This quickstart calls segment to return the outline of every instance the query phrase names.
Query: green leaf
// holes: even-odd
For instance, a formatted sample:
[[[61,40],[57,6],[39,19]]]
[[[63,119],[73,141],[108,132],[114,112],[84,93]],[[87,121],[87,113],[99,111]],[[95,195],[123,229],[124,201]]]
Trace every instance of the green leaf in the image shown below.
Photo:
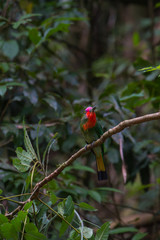
[[[31,155],[20,147],[19,146],[16,150],[16,152],[18,159],[20,159],[22,164],[25,166],[28,166],[32,161],[33,160],[32,155]]]
[[[65,153],[72,151],[70,150],[74,147],[72,146],[75,146],[75,143],[77,139],[77,138],[76,134],[73,134],[72,132],[72,134],[67,137],[67,138],[63,143],[62,147],[62,151],[67,152]]]
[[[1,188],[0,190],[0,194],[2,194],[3,190]]]
[[[159,8],[160,6],[160,2],[159,2],[155,4],[155,8]]]
[[[87,227],[83,227],[83,236],[87,238],[88,239],[92,237],[93,233],[93,229]],[[81,232],[81,227],[79,229]]]
[[[58,209],[58,213],[63,216],[64,216],[64,201],[61,202],[57,205]]]
[[[25,87],[26,85],[22,83],[16,82],[1,82],[0,85],[4,85],[5,83],[5,86],[9,87],[16,86]]]
[[[119,193],[123,194],[123,192],[117,189],[108,187],[101,187],[97,188],[97,190],[108,191],[116,192]]]
[[[25,24],[32,21],[31,18],[31,17],[40,16],[42,15],[40,14],[26,14],[22,16],[21,16],[17,22],[13,23],[13,28],[16,29],[22,24]]]
[[[142,59],[144,58],[139,57],[135,59],[137,60],[134,61],[134,67],[139,71],[141,70],[138,70],[145,67],[149,67],[150,66],[150,62],[146,60]]]
[[[121,228],[117,228],[109,231],[109,234],[117,234],[129,232],[137,232],[138,230],[136,228],[132,227],[119,227]]]
[[[33,202],[31,201],[27,203],[26,203],[24,207],[24,211],[26,211],[31,207]]]
[[[119,154],[119,152],[117,151],[118,150],[112,147],[110,147],[109,151],[107,155],[108,155],[108,159],[109,158],[111,163],[118,163],[120,159]]]
[[[19,211],[18,213],[18,217],[20,221],[24,222],[25,219],[28,213],[23,211]]]
[[[52,193],[50,195],[50,199],[53,205],[57,202],[58,199],[56,195]]]
[[[14,227],[17,232],[17,233],[21,231],[22,222],[18,216],[16,217],[15,218],[11,220],[11,223]]]
[[[73,198],[69,195],[66,200],[65,203],[64,210],[64,214],[65,216],[69,216],[74,210],[74,205],[72,199]]]
[[[152,81],[156,79],[158,76],[159,78],[159,75],[160,71],[158,70],[156,70],[154,71],[149,74],[148,75],[145,80],[148,81]]]
[[[95,240],[95,238],[93,234],[92,237],[88,240]]]
[[[7,18],[0,16],[0,21],[9,22],[9,20]]]
[[[93,173],[95,173],[95,170],[92,168],[84,165],[80,165],[76,164],[76,165],[71,166],[71,169],[73,169],[81,171],[87,171]]]
[[[5,43],[4,43],[2,48],[3,54],[11,60],[13,60],[17,55],[19,51],[19,46],[16,40],[8,40],[10,41],[5,41]]]
[[[71,16],[63,17],[58,17],[60,16],[56,17],[56,21],[62,21],[66,20],[71,21],[81,21],[86,20],[88,19],[84,17],[74,16],[69,17]]]
[[[136,82],[131,82],[125,86],[122,92],[122,97],[125,96],[123,97],[128,96],[129,96],[133,94],[139,94],[141,91],[141,89],[138,83]]]
[[[33,28],[29,30],[29,38],[35,45],[38,44],[41,39],[41,35],[37,28]]]
[[[25,147],[27,151],[27,152],[31,157],[32,155],[32,159],[36,159],[36,157],[37,159],[36,154],[31,143],[30,139],[26,130],[25,128],[24,130],[24,141]]]
[[[105,222],[97,232],[96,235],[95,240],[107,240],[109,235],[109,232],[110,224],[111,223],[107,222],[106,223]]]
[[[25,85],[21,83],[15,82],[0,82],[0,96],[4,96],[6,92],[8,87],[16,86],[20,86],[25,87]]]
[[[133,98],[137,98],[144,97],[144,92],[143,91],[139,93],[134,93],[127,96],[122,97],[121,96],[120,101],[125,101]]]
[[[7,223],[8,221],[8,219],[5,215],[1,214],[0,215],[0,225],[4,223]]]
[[[48,183],[49,191],[54,191],[58,189],[59,187],[57,181],[53,179],[54,180],[52,180],[49,182]]]
[[[78,233],[74,230],[72,230],[69,235],[69,238],[66,240],[74,240],[72,239],[76,240],[80,240],[80,236],[79,233]]]
[[[12,158],[13,164],[15,167],[16,169],[17,167],[17,170],[21,172],[25,172],[30,168],[30,164],[27,164],[27,163],[24,165],[22,164],[20,159],[16,158]]]
[[[0,231],[3,237],[8,240],[17,240],[18,238],[17,232],[15,230],[12,224],[8,222],[6,223],[5,223],[1,225],[0,226]]]
[[[30,167],[30,163],[32,160],[32,156],[30,155],[24,150],[20,147],[19,146],[16,150],[17,155],[18,159],[16,158],[13,159],[13,163],[16,168],[20,171],[23,172],[27,171]]]
[[[0,68],[4,74],[5,73],[9,71],[7,70],[11,69],[9,68],[9,64],[5,62],[1,62],[3,63],[0,63]]]
[[[42,16],[42,14],[36,13],[31,13],[27,14],[26,14],[22,16],[21,16],[19,20],[24,20],[25,19],[32,18],[30,17]]]
[[[24,239],[27,240],[47,240],[47,238],[42,234],[38,232],[28,232],[24,234]]]
[[[36,226],[34,225],[36,224],[31,223],[27,223],[25,226],[25,231],[30,233],[33,232],[38,232],[38,230]]]
[[[0,96],[4,96],[7,90],[7,87],[3,85],[1,86],[0,87]]]
[[[134,46],[138,46],[138,45],[140,41],[140,37],[138,32],[134,32],[133,37],[133,42]]]
[[[144,238],[147,234],[148,233],[138,233],[135,235],[134,236],[131,240],[140,240]]]
[[[66,23],[68,24],[64,23],[61,23],[56,26],[57,27],[47,29],[44,35],[45,40],[46,39],[53,35],[54,33],[61,32],[68,32],[69,30],[69,28],[70,24]]]
[[[143,140],[141,141],[136,143],[133,149],[135,153],[138,153],[139,155],[139,151],[142,150],[142,152],[144,148],[145,149],[148,145],[152,144],[152,140]]]
[[[98,192],[93,190],[89,190],[88,193],[93,199],[100,203],[101,201],[101,196]]]
[[[155,67],[153,67],[151,66],[139,69],[139,71],[148,72],[153,71],[157,71],[158,70],[159,72],[160,68],[160,65],[159,65]]]
[[[49,96],[43,99],[48,103],[50,107],[54,109],[56,112],[58,108],[58,104],[54,96]]]
[[[65,221],[62,221],[62,222],[59,232],[61,237],[63,235],[69,226]],[[70,223],[71,223],[74,217],[74,211],[72,211],[72,212],[69,216],[65,217],[65,220]]]
[[[79,207],[85,210],[90,211],[97,211],[97,209],[96,209],[90,205],[84,202],[82,202],[78,204]]]
[[[109,83],[107,87],[106,85],[106,87],[100,95],[99,98],[100,100],[107,96],[108,98],[109,95],[114,93],[115,92],[115,88],[116,88],[114,84]]]

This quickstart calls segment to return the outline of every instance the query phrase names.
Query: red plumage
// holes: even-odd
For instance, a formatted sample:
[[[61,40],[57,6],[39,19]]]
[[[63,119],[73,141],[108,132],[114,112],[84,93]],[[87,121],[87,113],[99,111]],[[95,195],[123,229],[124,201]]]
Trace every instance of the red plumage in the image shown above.
[[[87,111],[86,114],[86,118],[87,116],[88,120],[83,126],[84,131],[85,131],[90,128],[94,127],[96,123],[96,116],[95,112],[91,112]]]

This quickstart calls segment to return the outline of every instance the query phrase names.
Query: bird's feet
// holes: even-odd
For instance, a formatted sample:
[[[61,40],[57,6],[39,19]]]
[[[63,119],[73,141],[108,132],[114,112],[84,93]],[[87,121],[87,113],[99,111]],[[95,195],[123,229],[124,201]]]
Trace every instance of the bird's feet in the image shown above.
[[[84,146],[85,148],[86,151],[87,149],[88,144],[87,144]]]
[[[94,140],[91,144],[91,145],[93,149],[93,145],[95,141]]]
[[[90,143],[93,149],[93,145],[95,141],[94,141]],[[86,144],[85,147],[85,149],[86,151],[89,144]]]

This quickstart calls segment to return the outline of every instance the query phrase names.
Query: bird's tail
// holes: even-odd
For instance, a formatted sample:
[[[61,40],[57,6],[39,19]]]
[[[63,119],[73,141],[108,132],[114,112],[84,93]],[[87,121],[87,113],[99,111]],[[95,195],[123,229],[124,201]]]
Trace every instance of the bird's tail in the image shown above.
[[[107,178],[107,173],[104,163],[102,154],[98,155],[96,155],[97,168],[98,176],[98,180],[106,180]]]

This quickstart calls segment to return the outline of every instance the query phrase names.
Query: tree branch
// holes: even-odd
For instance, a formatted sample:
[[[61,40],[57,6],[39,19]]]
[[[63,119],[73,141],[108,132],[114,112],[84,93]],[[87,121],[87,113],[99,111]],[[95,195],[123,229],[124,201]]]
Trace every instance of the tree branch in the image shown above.
[[[112,128],[107,131],[96,141],[92,144],[87,145],[87,146],[82,148],[77,152],[71,156],[68,160],[61,165],[53,172],[42,180],[36,184],[32,192],[30,197],[13,211],[14,212],[8,213],[5,215],[9,218],[12,218],[15,214],[23,208],[26,203],[31,201],[37,198],[40,189],[49,182],[53,179],[57,177],[63,170],[65,168],[70,165],[78,158],[93,148],[99,146],[104,143],[105,140],[115,134],[120,132],[126,128],[130,127],[131,126],[146,122],[160,119],[160,112],[156,112],[158,113],[149,114],[139,117],[128,120],[125,120],[121,122],[116,126]]]

